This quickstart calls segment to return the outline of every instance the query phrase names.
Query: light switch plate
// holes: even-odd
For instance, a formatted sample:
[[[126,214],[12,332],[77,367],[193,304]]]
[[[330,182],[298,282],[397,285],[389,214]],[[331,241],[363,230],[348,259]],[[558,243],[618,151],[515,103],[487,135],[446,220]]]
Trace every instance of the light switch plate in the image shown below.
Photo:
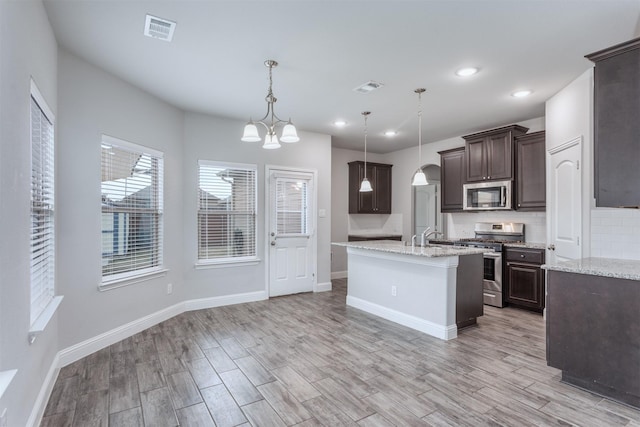
[[[326,210],[324,209],[319,209],[318,211],[318,215],[321,219],[322,218],[326,217]]]

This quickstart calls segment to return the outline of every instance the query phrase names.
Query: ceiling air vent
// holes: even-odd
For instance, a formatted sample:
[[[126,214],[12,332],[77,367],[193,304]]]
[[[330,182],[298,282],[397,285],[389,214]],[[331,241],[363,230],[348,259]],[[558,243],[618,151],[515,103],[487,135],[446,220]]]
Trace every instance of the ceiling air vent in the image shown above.
[[[384,84],[378,82],[372,81],[370,81],[353,89],[353,91],[361,93],[369,93],[380,88],[384,86]]]
[[[176,25],[176,23],[171,21],[150,15],[147,14],[145,24],[144,35],[154,38],[170,42],[172,39]]]

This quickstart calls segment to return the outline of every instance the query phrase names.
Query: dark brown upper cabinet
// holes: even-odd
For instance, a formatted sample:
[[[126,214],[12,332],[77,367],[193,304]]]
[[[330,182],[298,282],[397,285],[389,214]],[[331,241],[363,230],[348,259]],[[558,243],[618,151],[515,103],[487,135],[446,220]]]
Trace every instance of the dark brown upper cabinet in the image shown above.
[[[364,176],[364,162],[360,161],[348,162],[349,168],[349,214],[367,213],[386,214],[390,214],[391,210],[392,172],[391,171],[392,165],[386,164],[367,162],[366,175],[372,186],[373,192],[359,192],[360,185]]]
[[[466,142],[466,174],[465,178],[467,182],[471,182],[495,180],[509,180],[513,179],[513,150],[514,138],[519,135],[526,133],[529,129],[518,125],[512,125],[469,135],[463,137]]]
[[[465,147],[457,148],[439,152],[441,159],[441,185],[442,191],[441,212],[461,212],[463,209],[463,184],[465,181]]]
[[[640,207],[640,163],[640,37],[630,41],[585,56],[595,63],[594,78],[594,189],[597,207]]]
[[[546,194],[545,135],[545,131],[541,131],[518,136],[515,139],[516,176],[515,207],[518,210],[529,211],[544,211],[546,208]]]

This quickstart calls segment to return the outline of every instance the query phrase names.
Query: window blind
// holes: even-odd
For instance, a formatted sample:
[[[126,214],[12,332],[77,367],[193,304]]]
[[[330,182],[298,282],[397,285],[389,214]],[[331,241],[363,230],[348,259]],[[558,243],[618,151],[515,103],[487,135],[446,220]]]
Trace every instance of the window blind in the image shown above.
[[[276,225],[277,235],[308,235],[308,184],[306,181],[287,178],[278,178],[276,182]]]
[[[49,111],[45,104],[41,107],[32,94],[31,101],[31,205],[30,210],[31,222],[30,245],[30,289],[31,293],[30,306],[30,320],[32,325],[52,300],[54,295],[55,279],[55,247],[54,212],[55,201],[54,194],[54,127],[52,122],[43,111]]]
[[[199,161],[199,181],[198,236],[198,260],[218,261],[256,258],[256,166]]]
[[[102,270],[103,282],[123,279],[159,269],[162,265],[163,161],[163,153],[107,136],[103,136],[101,151],[102,235]]]

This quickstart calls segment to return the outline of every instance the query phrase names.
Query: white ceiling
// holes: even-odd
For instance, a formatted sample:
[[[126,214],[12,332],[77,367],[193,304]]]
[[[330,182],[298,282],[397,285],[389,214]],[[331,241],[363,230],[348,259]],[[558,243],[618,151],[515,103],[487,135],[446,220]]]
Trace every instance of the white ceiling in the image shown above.
[[[265,113],[268,72],[262,61],[275,58],[281,65],[274,70],[274,93],[278,100],[275,111],[283,120],[290,116],[298,129],[331,134],[334,147],[363,149],[363,110],[370,110],[368,144],[371,151],[383,153],[417,145],[417,95],[412,91],[421,86],[428,90],[423,96],[423,142],[431,142],[544,115],[544,102],[592,65],[584,55],[633,38],[640,14],[640,0],[571,0],[325,1],[167,0],[163,1],[97,0],[45,0],[46,9],[59,44],[90,62],[180,108],[235,119],[260,118]],[[142,32],[147,13],[178,22],[172,43],[146,38]],[[386,85],[374,93],[360,94],[352,90],[371,79]],[[481,73],[463,80],[453,73],[462,66],[480,66]],[[524,87],[535,91],[529,98],[515,99],[509,94]],[[350,124],[341,130],[331,123],[340,117]],[[400,132],[393,140],[382,135],[387,128]]]

